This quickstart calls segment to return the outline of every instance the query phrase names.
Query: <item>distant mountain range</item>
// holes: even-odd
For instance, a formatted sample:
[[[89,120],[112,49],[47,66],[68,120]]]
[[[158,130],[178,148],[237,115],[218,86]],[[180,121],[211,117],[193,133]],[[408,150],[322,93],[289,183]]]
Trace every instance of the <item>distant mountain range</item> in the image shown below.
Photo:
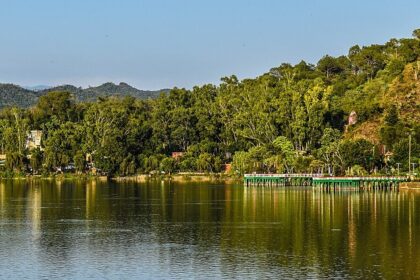
[[[25,89],[26,89],[34,91],[40,91],[45,90],[51,88],[51,86],[43,85],[38,85],[34,86],[21,86]]]
[[[12,84],[0,84],[0,108],[11,106],[24,107],[24,108],[34,106],[37,102],[39,97],[53,91],[66,91],[73,94],[77,102],[95,101],[100,97],[107,97],[114,96],[123,97],[130,96],[141,99],[155,98],[162,93],[168,93],[170,89],[164,89],[155,91],[139,90],[125,83],[113,84],[115,83],[106,83],[96,87],[81,88],[70,85],[65,85],[53,87],[42,86],[30,87],[23,87]]]

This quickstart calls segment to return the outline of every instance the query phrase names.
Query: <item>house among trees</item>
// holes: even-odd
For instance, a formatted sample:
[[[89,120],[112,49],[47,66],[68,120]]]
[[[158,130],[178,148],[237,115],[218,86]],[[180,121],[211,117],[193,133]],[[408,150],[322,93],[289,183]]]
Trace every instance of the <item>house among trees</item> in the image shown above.
[[[352,111],[349,116],[348,119],[348,123],[349,124],[345,125],[345,132],[347,132],[349,127],[356,124],[357,122],[357,113],[354,111]]]
[[[0,154],[0,166],[4,166],[5,164],[6,158],[6,154]]]
[[[183,157],[184,153],[185,152],[172,152],[172,158],[178,160]]]
[[[384,162],[386,163],[390,162],[394,154],[393,152],[389,151],[387,151],[384,155]]]
[[[26,148],[29,150],[35,149],[38,148],[42,150],[41,145],[42,135],[42,131],[40,130],[31,130],[27,137],[25,148]]]
[[[357,113],[354,111],[352,111],[349,116],[348,121],[348,125],[355,125],[357,122]]]
[[[232,164],[223,164],[222,169],[224,172],[225,173],[230,173],[232,169]]]

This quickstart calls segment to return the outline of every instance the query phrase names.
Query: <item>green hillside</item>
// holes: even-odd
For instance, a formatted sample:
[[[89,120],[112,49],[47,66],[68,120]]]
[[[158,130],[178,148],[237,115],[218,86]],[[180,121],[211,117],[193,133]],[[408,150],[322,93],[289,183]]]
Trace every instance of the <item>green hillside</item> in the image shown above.
[[[4,153],[9,154],[5,169],[9,171],[27,170],[26,155],[32,153],[30,166],[37,166],[37,172],[50,172],[74,163],[80,172],[86,172],[85,155],[92,155],[94,165],[105,174],[121,176],[160,170],[167,172],[185,171],[220,172],[225,164],[232,164],[232,172],[238,174],[250,172],[329,172],[337,174],[365,175],[369,173],[394,174],[401,172],[419,173],[420,156],[420,30],[416,29],[412,38],[392,39],[385,43],[366,46],[352,46],[346,55],[336,57],[325,55],[315,65],[302,61],[295,65],[284,63],[255,78],[240,81],[236,76],[224,77],[219,85],[202,85],[190,90],[175,88],[168,93],[152,99],[158,93],[140,91],[122,83],[118,85],[110,83],[87,89],[65,86],[41,92],[32,92],[4,84],[2,107],[18,105],[27,107],[36,103],[32,109],[4,108],[0,116],[0,143]],[[24,139],[30,129],[43,130],[42,150],[26,150]],[[173,152],[180,152],[176,158],[171,157]],[[97,100],[97,102],[79,102]]]
[[[90,87],[85,89],[69,85],[64,85],[37,91],[33,90],[29,90],[13,84],[0,84],[0,108],[15,106],[24,108],[32,106],[36,104],[39,97],[53,91],[65,91],[71,93],[77,102],[91,101],[95,101],[99,98],[114,96],[125,97],[129,96],[142,99],[155,98],[162,92],[167,92],[170,90],[149,91],[139,90],[125,83],[121,83],[117,85],[112,83],[106,83],[96,87]]]
[[[28,90],[18,86],[11,84],[0,84],[0,108],[16,106],[19,107],[29,107],[35,104],[40,96],[39,92]]]

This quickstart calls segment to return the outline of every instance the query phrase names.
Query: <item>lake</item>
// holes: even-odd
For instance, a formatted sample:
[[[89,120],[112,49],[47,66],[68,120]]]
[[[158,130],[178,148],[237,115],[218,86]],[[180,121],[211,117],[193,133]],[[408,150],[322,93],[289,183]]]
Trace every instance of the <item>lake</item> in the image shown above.
[[[0,279],[165,279],[169,278],[186,279],[190,278],[203,279],[235,278],[240,279],[289,278],[296,279],[309,278],[412,279],[420,276],[420,193],[389,191],[364,192],[348,191],[334,193],[304,188],[260,188],[235,185],[194,183],[174,184],[160,182],[147,184],[130,183],[29,181],[1,181],[0,189]]]

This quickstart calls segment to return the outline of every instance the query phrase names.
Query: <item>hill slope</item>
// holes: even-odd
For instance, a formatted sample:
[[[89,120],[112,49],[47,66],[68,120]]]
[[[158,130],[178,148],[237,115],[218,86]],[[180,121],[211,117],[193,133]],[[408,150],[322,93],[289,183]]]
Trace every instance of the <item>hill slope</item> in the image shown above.
[[[29,107],[35,104],[41,94],[40,92],[29,90],[16,85],[10,84],[0,84],[0,108],[15,106],[20,107]]]
[[[85,89],[76,87],[71,85],[65,85],[54,87],[39,91],[31,90],[12,84],[0,84],[0,108],[14,106],[26,108],[35,105],[39,97],[53,91],[67,91],[74,95],[77,102],[94,101],[101,97],[119,96],[121,97],[130,96],[141,99],[156,98],[161,92],[166,93],[170,91],[167,89],[152,91],[139,90],[125,83],[121,83],[117,85],[113,83],[106,83],[96,87],[90,87]]]

